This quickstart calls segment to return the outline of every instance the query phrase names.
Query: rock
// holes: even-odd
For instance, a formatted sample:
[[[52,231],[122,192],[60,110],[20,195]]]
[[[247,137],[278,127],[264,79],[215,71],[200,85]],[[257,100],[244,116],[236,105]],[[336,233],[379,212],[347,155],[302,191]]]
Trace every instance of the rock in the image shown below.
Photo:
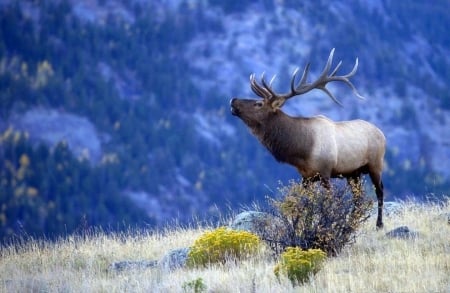
[[[172,250],[162,257],[162,259],[158,262],[158,266],[161,270],[166,271],[172,271],[180,268],[185,267],[190,248],[181,248],[173,250]]]
[[[419,235],[419,233],[414,231],[412,231],[406,226],[401,226],[390,231],[385,234],[388,238],[407,239],[414,239],[418,237]]]
[[[158,261],[153,260],[145,261],[147,260],[137,261],[132,261],[126,260],[128,261],[124,261],[116,262],[111,264],[108,270],[111,271],[122,272],[120,271],[135,269],[145,269],[155,267],[158,263]]]
[[[386,215],[392,215],[399,214],[403,211],[404,207],[401,203],[396,202],[392,201],[386,201],[388,202],[384,202],[383,208]]]
[[[268,222],[270,222],[271,217],[268,213],[253,211],[246,211],[237,215],[232,221],[229,225],[229,228],[236,230],[242,230],[253,233],[257,234],[261,225],[267,225]]]
[[[108,269],[110,271],[121,272],[125,270],[139,269],[158,268],[164,271],[172,271],[176,269],[184,267],[186,264],[187,257],[190,250],[190,248],[182,248],[178,249],[172,250],[162,257],[160,261],[153,260],[149,260],[131,261],[129,260],[117,262],[111,264]]]
[[[277,239],[281,239],[285,237],[287,231],[286,226],[281,219],[267,213],[254,211],[247,211],[239,214],[235,217],[233,221],[229,224],[229,228],[236,230],[241,230],[249,232],[258,236],[263,240],[267,240],[268,238],[274,241]]]

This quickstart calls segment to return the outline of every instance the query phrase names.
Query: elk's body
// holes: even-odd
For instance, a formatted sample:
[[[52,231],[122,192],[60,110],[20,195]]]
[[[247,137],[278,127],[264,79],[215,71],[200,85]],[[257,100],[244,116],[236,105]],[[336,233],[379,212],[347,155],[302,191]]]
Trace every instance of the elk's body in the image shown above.
[[[296,72],[291,80],[291,92],[283,95],[275,94],[262,77],[262,86],[256,83],[253,74],[251,78],[251,85],[254,92],[264,100],[242,99],[231,99],[231,112],[243,120],[253,133],[278,161],[289,164],[295,167],[304,179],[311,179],[320,178],[323,184],[328,187],[330,178],[343,176],[348,179],[359,179],[361,174],[369,174],[376,191],[378,202],[378,210],[377,227],[382,227],[383,185],[381,179],[385,149],[385,138],[382,132],[372,124],[363,120],[356,120],[335,122],[323,116],[307,117],[291,117],[279,109],[287,99],[306,92],[314,88],[323,89],[335,102],[339,103],[326,88],[326,83],[333,80],[347,83],[355,92],[359,96],[348,78],[356,72],[357,62],[351,73],[345,76],[335,76],[340,63],[332,73],[328,75],[334,50],[330,54],[327,65],[318,80],[312,83],[306,83],[309,64],[305,69],[299,85],[294,87]]]

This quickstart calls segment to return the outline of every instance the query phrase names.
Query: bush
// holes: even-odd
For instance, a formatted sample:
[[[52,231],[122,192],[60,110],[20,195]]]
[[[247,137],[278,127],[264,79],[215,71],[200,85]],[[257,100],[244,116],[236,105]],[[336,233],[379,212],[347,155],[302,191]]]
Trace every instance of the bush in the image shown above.
[[[205,233],[197,239],[189,252],[187,260],[187,265],[191,267],[196,266],[203,266],[214,263],[224,263],[229,259],[233,259],[238,260],[256,254],[260,246],[260,239],[255,235],[245,231],[237,231],[222,227],[215,230]]]
[[[326,258],[326,254],[322,250],[318,249],[303,250],[297,247],[288,247],[285,252],[281,255],[281,259],[279,263],[275,266],[274,271],[275,274],[279,279],[281,274],[286,275],[293,284],[294,285],[301,284],[308,280],[311,274],[315,274],[319,271],[323,262]]]
[[[207,287],[204,283],[202,278],[198,278],[191,281],[183,283],[182,289],[183,287],[183,292],[192,292],[197,293],[206,292],[207,288]]]
[[[354,182],[350,184],[332,185],[330,190],[323,188],[319,182],[311,183],[306,186],[291,181],[289,186],[280,188],[283,196],[280,200],[271,199],[272,213],[275,219],[272,223],[258,228],[258,235],[269,244],[276,254],[283,252],[288,247],[299,247],[305,250],[317,247],[331,256],[338,254],[345,245],[354,241],[356,231],[369,217],[373,202],[366,197],[361,182]]]

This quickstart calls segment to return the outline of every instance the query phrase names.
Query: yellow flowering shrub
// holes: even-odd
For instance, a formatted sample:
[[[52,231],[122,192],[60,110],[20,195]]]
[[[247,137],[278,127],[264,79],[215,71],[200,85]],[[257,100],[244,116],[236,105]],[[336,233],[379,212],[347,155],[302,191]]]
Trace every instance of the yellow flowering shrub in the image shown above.
[[[187,265],[191,267],[196,266],[203,266],[214,263],[224,263],[226,260],[231,259],[239,260],[256,254],[260,246],[260,239],[255,235],[249,232],[229,229],[225,227],[221,227],[211,231],[207,232],[200,236],[194,243],[189,252],[187,260]]]
[[[323,262],[326,258],[326,253],[319,249],[315,249],[303,250],[297,247],[288,247],[285,252],[281,255],[281,259],[279,263],[275,266],[274,271],[275,275],[279,278],[281,274],[286,275],[288,278],[294,285],[303,283],[308,280],[309,276],[312,274],[316,274],[320,269]]]

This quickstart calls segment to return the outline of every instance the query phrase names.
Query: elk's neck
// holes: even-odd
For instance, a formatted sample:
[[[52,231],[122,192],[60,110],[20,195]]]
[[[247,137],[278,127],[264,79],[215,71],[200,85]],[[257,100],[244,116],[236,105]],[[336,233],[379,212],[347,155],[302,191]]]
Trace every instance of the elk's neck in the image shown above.
[[[279,162],[292,163],[292,159],[307,159],[314,142],[313,140],[312,129],[308,126],[309,122],[309,118],[294,118],[287,115],[280,111],[272,117],[254,129],[253,133],[260,141],[272,154]]]

